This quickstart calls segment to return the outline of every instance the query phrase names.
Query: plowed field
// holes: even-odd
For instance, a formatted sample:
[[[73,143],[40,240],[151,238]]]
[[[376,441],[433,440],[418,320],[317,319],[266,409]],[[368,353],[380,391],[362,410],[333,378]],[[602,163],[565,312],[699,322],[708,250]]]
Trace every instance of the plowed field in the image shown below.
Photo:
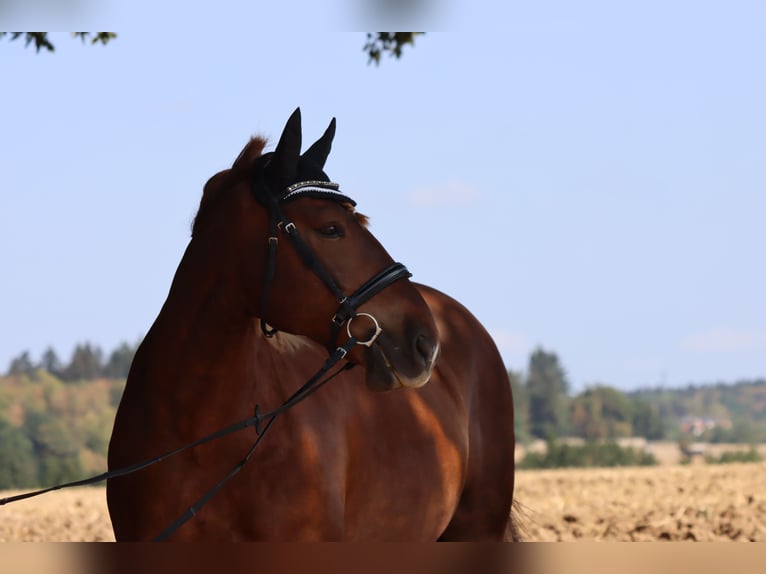
[[[526,531],[526,539],[544,541],[606,540],[615,541],[766,541],[766,463],[749,464],[672,466],[611,469],[598,469],[527,471],[517,473],[517,499],[522,505],[522,523]]]
[[[766,463],[752,464],[673,466],[634,468],[537,471],[517,472],[517,498],[522,506],[522,521],[526,540],[549,541],[643,541],[666,540],[703,541],[766,541]],[[0,541],[113,541],[103,488],[84,488],[50,493],[40,497],[0,507]]]

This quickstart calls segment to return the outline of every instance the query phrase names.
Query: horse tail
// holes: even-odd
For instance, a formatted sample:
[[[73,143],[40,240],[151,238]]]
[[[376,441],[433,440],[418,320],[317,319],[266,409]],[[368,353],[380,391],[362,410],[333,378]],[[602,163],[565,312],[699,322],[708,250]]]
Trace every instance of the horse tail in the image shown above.
[[[507,522],[504,538],[504,542],[520,542],[524,541],[523,534],[523,526],[520,521],[520,514],[523,514],[522,505],[514,498]]]

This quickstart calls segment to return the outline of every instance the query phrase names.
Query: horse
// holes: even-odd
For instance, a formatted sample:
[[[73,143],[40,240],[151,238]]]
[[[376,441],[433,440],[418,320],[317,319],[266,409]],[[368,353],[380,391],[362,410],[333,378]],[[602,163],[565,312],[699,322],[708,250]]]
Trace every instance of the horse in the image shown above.
[[[367,218],[355,210],[355,202],[323,171],[335,133],[335,117],[320,139],[301,155],[301,117],[299,108],[289,118],[274,151],[265,152],[266,139],[252,137],[229,169],[217,173],[205,184],[189,242],[159,314],[137,350],[116,415],[107,455],[110,472],[188,443],[263,409],[279,406],[314,373],[333,350],[341,349],[343,371],[304,401],[281,414],[254,454],[253,459],[168,539],[176,541],[406,541],[518,540],[511,511],[514,485],[514,422],[511,390],[504,364],[488,332],[464,306],[436,289],[412,282],[406,267],[394,261],[370,232]],[[151,541],[238,463],[264,430],[250,427],[180,453],[132,474],[107,480],[107,503],[116,541]]]

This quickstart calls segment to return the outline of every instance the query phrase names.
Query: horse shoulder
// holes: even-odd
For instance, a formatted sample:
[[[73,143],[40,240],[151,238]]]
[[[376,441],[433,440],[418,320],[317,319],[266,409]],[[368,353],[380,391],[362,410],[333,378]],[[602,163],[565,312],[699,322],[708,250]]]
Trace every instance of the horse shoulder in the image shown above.
[[[510,513],[514,486],[514,414],[510,384],[505,366],[491,336],[471,312],[454,299],[430,287],[418,285],[418,289],[431,309],[437,326],[441,348],[435,371],[441,386],[451,389],[463,400],[466,416],[464,423],[468,441],[465,475],[460,501],[450,524],[441,537],[445,540],[459,540],[483,538],[502,539]]]

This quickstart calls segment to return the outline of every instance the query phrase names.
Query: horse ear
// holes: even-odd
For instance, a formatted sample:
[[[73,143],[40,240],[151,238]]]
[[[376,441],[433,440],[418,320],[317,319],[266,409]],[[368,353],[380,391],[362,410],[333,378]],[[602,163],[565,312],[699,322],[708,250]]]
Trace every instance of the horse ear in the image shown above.
[[[297,169],[301,145],[301,119],[300,108],[296,108],[288,120],[271,159],[268,169],[268,176],[276,187],[275,191],[279,192],[294,181],[297,175]]]
[[[331,150],[331,145],[334,138],[336,127],[336,119],[332,118],[331,122],[321,138],[314,143],[301,157],[310,159],[316,163],[322,169]]]

